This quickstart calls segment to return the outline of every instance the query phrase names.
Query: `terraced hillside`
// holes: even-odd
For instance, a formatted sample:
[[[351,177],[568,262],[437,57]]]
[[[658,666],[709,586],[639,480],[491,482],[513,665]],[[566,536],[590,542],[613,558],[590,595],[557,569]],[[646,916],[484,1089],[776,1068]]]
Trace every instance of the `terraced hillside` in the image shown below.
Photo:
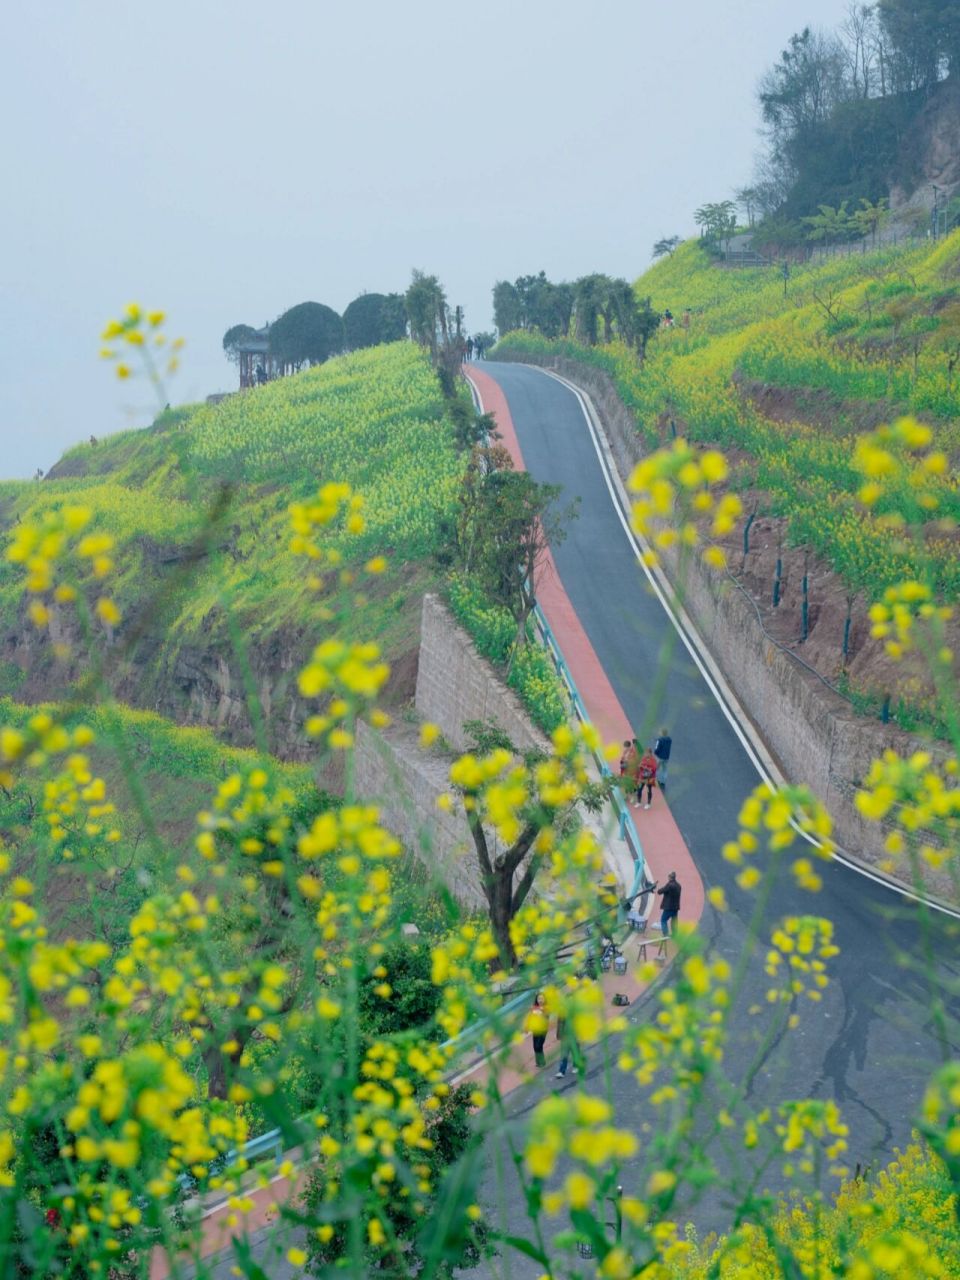
[[[565,340],[550,342],[533,333],[509,334],[497,353],[536,359],[564,356],[596,366],[611,376],[622,399],[636,413],[637,429],[651,446],[679,433],[723,447],[737,463],[733,480],[754,519],[746,556],[741,524],[726,545],[731,569],[766,612],[765,624],[776,638],[791,645],[801,641],[801,583],[806,572],[809,589],[804,657],[830,679],[837,680],[866,709],[888,698],[905,727],[932,722],[931,690],[912,663],[892,664],[871,631],[868,610],[892,584],[917,578],[948,603],[960,597],[960,563],[954,526],[960,507],[954,472],[960,438],[960,240],[957,234],[938,244],[888,249],[789,268],[786,280],[778,267],[729,270],[720,267],[692,241],[637,280],[636,292],[679,319],[672,328],[660,328],[643,363],[621,343],[586,348]],[[946,455],[931,470],[902,450],[878,500],[867,509],[858,496],[866,478],[856,463],[857,437],[908,413],[932,427],[931,448]],[[935,496],[938,505],[923,514],[922,533],[908,537],[892,529],[888,517],[896,511],[917,512],[920,491]],[[779,607],[771,608],[777,559],[782,560]]]
[[[441,518],[450,510],[461,467],[437,382],[426,357],[413,344],[400,343],[353,354],[218,404],[164,412],[147,430],[125,432],[70,450],[41,484],[0,484],[0,532],[62,503],[81,503],[93,512],[94,526],[116,538],[111,589],[124,618],[105,648],[106,673],[114,691],[122,700],[181,721],[212,725],[229,741],[245,745],[252,740],[247,694],[255,689],[265,714],[268,749],[296,758],[301,743],[294,677],[310,649],[333,625],[345,639],[376,635],[394,670],[387,703],[407,697],[415,665],[420,599],[436,579],[432,559]],[[40,633],[27,621],[21,581],[6,563],[0,569],[0,692],[29,702],[69,694],[83,667],[56,657],[58,634],[67,623],[56,618]],[[302,562],[289,554],[289,508],[330,480],[345,481],[364,496],[365,532],[358,537],[329,532],[326,543],[343,557],[337,571],[328,571],[322,596],[307,585]],[[388,572],[366,576],[356,608],[357,579],[371,556],[386,554]]]

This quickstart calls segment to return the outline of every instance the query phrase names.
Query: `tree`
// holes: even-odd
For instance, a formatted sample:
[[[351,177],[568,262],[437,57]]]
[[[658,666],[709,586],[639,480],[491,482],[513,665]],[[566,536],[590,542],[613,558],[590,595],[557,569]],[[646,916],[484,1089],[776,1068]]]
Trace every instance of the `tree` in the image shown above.
[[[539,575],[549,547],[559,545],[565,536],[565,524],[576,515],[576,504],[559,511],[555,505],[561,491],[559,486],[536,483],[527,472],[492,470],[482,477],[477,512],[475,569],[482,586],[491,600],[509,609],[517,626],[514,654],[527,642],[527,622],[534,605]]]
[[[240,355],[239,347],[243,343],[256,336],[256,330],[251,326],[244,324],[236,324],[227,330],[223,337],[222,344],[225,355],[232,363],[239,363]]]
[[[645,356],[648,340],[659,326],[661,318],[660,313],[653,311],[649,297],[639,302],[631,283],[621,278],[608,281],[604,310],[605,342],[610,340],[614,326],[619,337],[628,345],[636,347],[641,359]]]
[[[344,332],[342,318],[329,307],[313,302],[303,302],[283,313],[270,327],[269,337],[271,353],[285,369],[299,370],[304,363],[314,365],[322,363],[332,355],[342,350],[344,345]]]
[[[953,0],[879,0],[878,8],[880,21],[890,47],[889,65],[894,91],[906,92],[913,91],[929,92],[944,74],[953,73],[960,69],[960,4]]]
[[[400,340],[406,336],[406,314],[403,297],[398,294],[363,293],[348,305],[343,315],[345,342],[347,349],[354,350]]]
[[[801,221],[810,228],[807,234],[807,239],[813,242],[834,243],[849,236],[852,229],[857,226],[846,208],[847,202],[843,201],[839,207],[835,208],[820,204],[818,213],[804,217]]]
[[[412,339],[422,346],[427,347],[436,356],[439,341],[447,342],[449,332],[446,297],[438,278],[415,269],[412,274],[412,279],[405,295],[405,304]]]
[[[598,340],[598,325],[608,305],[610,281],[606,275],[595,273],[578,279],[574,285],[574,319],[577,341],[590,346],[596,345]]]
[[[649,339],[658,331],[662,317],[661,313],[652,309],[651,298],[648,296],[636,304],[633,321],[634,331],[634,341],[641,359],[645,359]]]
[[[884,196],[873,203],[865,197],[861,197],[860,202],[861,208],[854,210],[850,216],[851,221],[863,237],[871,236],[875,247],[880,228],[885,224],[889,217],[889,200]]]
[[[655,259],[665,256],[671,256],[681,242],[681,237],[678,235],[671,236],[662,238],[655,242],[652,249],[652,257]]]
[[[694,212],[694,221],[701,229],[701,236],[709,246],[717,245],[723,239],[733,233],[736,228],[736,206],[732,200],[703,204]]]
[[[494,430],[487,439],[476,441],[471,450],[469,461],[460,486],[456,524],[456,548],[458,557],[465,573],[470,574],[474,566],[474,553],[483,530],[484,508],[487,498],[484,487],[486,479],[493,471],[513,471],[513,459],[506,447],[496,441],[497,434]],[[492,415],[484,415],[482,421],[491,422]]]
[[[735,196],[737,206],[742,209],[746,216],[748,227],[753,228],[760,203],[760,194],[754,186],[749,185],[736,189]]]
[[[855,97],[867,99],[873,95],[877,78],[879,56],[877,6],[852,0],[840,29],[843,38],[842,47],[844,53],[846,78]]]
[[[472,753],[462,758],[451,770],[451,780],[463,796],[465,813],[479,863],[481,884],[488,904],[492,933],[498,949],[499,967],[509,972],[518,962],[510,925],[528,898],[551,844],[541,837],[547,830],[553,839],[562,839],[572,826],[578,804],[592,812],[599,812],[615,784],[611,777],[592,784],[583,768],[583,759],[578,750],[552,754],[548,760],[535,751],[523,757],[501,732],[475,734],[477,757]],[[527,797],[516,814],[504,823],[500,798],[505,790]]]
[[[832,109],[844,97],[843,52],[837,39],[808,27],[792,36],[779,61],[761,80],[759,94],[763,121],[770,131],[774,148],[788,151],[799,140],[805,140],[816,128],[827,120]]]
[[[493,288],[493,297],[494,319],[497,330],[501,336],[522,327],[522,312],[521,301],[516,287],[508,281],[497,281]]]

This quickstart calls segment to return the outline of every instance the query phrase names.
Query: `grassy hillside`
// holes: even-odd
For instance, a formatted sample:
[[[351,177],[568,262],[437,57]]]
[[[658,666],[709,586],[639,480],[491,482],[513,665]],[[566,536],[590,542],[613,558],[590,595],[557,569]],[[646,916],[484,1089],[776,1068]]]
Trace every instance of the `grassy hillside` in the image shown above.
[[[326,807],[328,798],[316,788],[310,767],[284,764],[253,751],[227,748],[210,732],[173,725],[155,714],[118,707],[22,705],[0,697],[0,723],[8,730],[24,731],[42,715],[71,731],[85,725],[95,736],[85,751],[92,775],[103,779],[106,800],[116,812],[93,817],[102,830],[92,836],[85,827],[89,806],[78,802],[73,816],[64,819],[69,838],[59,843],[48,838],[46,802],[71,803],[72,793],[63,780],[69,775],[66,753],[53,753],[18,774],[13,784],[0,788],[0,843],[17,851],[17,870],[33,879],[55,932],[84,937],[96,932],[113,940],[124,938],[131,908],[147,894],[174,884],[174,869],[191,848],[197,832],[197,813],[209,807],[220,783],[233,774],[263,769],[275,783],[287,787],[310,812]]]
[[[250,740],[240,715],[224,717],[224,700],[242,696],[235,640],[241,635],[249,649],[252,674],[275,726],[290,723],[290,673],[329,626],[331,613],[344,637],[378,636],[401,681],[410,668],[402,659],[415,650],[420,597],[436,578],[430,557],[437,543],[439,521],[451,507],[461,468],[435,377],[423,352],[408,342],[360,352],[214,405],[165,412],[148,430],[126,432],[70,450],[42,483],[0,485],[0,522],[7,529],[61,503],[82,503],[93,510],[96,527],[116,537],[116,570],[110,585],[125,620],[108,655],[113,686],[127,701],[158,708],[175,718],[218,718],[237,741]],[[331,573],[322,599],[306,585],[303,564],[289,554],[289,505],[308,498],[328,480],[346,481],[365,498],[366,531],[359,539],[332,532],[325,536],[343,555],[342,570],[356,574],[373,553],[386,553],[390,566],[385,576],[368,579],[358,608],[355,587]],[[53,645],[30,635],[18,576],[5,562],[0,569],[0,619],[8,644],[0,659],[0,692],[31,698],[66,693],[80,670],[54,660]]]
[[[868,643],[865,608],[893,584],[915,576],[927,580],[940,598],[953,602],[960,596],[960,559],[951,522],[960,516],[960,500],[953,472],[924,482],[935,490],[940,505],[919,541],[893,536],[884,518],[892,509],[916,509],[917,467],[907,464],[870,512],[856,498],[864,478],[853,465],[854,435],[910,412],[933,426],[935,443],[955,467],[960,441],[960,236],[910,249],[896,248],[791,268],[785,284],[778,268],[719,269],[692,241],[637,280],[637,293],[678,317],[691,310],[689,328],[660,329],[643,364],[623,345],[583,348],[567,340],[552,343],[530,333],[509,335],[499,350],[516,356],[562,354],[599,366],[613,377],[623,399],[636,412],[638,429],[651,445],[669,439],[674,428],[699,441],[720,444],[737,463],[734,481],[760,513],[784,521],[785,544],[806,548],[859,601],[860,639]],[[894,678],[886,671],[861,672],[863,689],[887,689]]]

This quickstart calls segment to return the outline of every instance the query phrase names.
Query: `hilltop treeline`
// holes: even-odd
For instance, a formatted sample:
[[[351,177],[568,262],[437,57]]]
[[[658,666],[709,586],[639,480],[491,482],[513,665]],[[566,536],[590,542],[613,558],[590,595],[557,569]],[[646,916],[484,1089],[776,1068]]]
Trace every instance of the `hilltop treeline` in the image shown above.
[[[960,64],[960,4],[936,0],[881,0],[875,4],[852,3],[842,24],[832,33],[806,27],[794,35],[759,84],[758,99],[767,142],[753,183],[736,193],[752,224],[757,219],[783,239],[798,231],[797,221],[822,205],[839,206],[843,201],[878,200],[896,183],[909,188],[918,182],[920,156],[903,142],[927,99]]]
[[[536,330],[549,338],[572,337],[588,346],[609,342],[614,334],[643,355],[649,338],[660,324],[661,316],[652,309],[649,298],[638,298],[629,282],[597,273],[587,275],[573,282],[551,282],[542,270],[538,275],[520,276],[514,282],[498,281],[493,288],[494,322],[500,335],[521,330]]]
[[[434,351],[454,338],[461,344],[464,334],[462,306],[451,307],[437,277],[415,269],[406,293],[362,293],[345,308],[342,316],[325,304],[309,301],[293,306],[260,330],[242,322],[229,327],[221,341],[227,358],[238,364],[242,350],[253,340],[261,343],[264,375],[298,372],[304,366],[321,364],[334,355],[379,346],[409,337]],[[490,335],[478,335],[488,346]]]

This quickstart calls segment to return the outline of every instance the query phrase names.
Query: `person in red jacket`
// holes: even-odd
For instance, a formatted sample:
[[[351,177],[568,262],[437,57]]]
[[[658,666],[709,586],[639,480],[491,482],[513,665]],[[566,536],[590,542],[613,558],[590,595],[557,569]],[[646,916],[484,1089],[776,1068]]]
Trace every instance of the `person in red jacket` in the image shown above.
[[[653,788],[656,784],[656,778],[658,763],[652,747],[647,747],[639,762],[637,770],[637,803],[641,804],[643,788],[647,788],[647,802],[643,807],[648,810],[651,806]]]

